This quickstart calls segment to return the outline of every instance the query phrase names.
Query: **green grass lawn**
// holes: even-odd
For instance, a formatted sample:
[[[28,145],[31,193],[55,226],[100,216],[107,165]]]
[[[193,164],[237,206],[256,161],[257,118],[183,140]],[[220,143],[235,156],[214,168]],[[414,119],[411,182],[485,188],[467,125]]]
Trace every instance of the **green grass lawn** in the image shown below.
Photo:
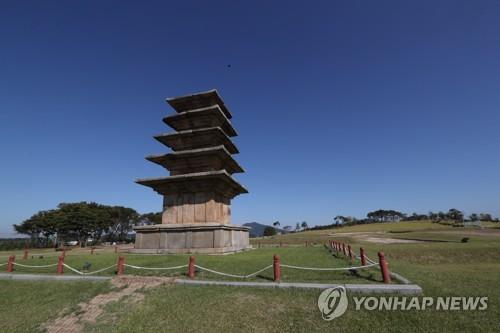
[[[336,267],[350,267],[350,262],[342,257],[338,258],[334,256],[323,246],[304,247],[261,248],[229,255],[196,255],[196,264],[217,271],[239,275],[246,275],[257,271],[273,263],[273,256],[276,254],[280,256],[282,264],[305,267],[331,268]],[[381,281],[381,276],[377,267],[359,271],[356,277],[348,271],[319,271],[299,270],[282,267],[282,281],[287,282],[352,283],[375,283]],[[145,267],[171,267],[187,264],[189,260],[189,255],[152,255],[120,254],[125,256],[127,264]],[[86,262],[92,264],[90,271],[98,270],[116,263],[117,255],[111,252],[97,252],[93,255],[88,254],[78,255],[72,255],[68,252],[64,262],[74,268],[81,270]],[[185,277],[187,268],[172,270],[141,270],[127,267],[125,273],[137,275],[156,275]],[[56,257],[30,258],[26,260],[17,258],[18,263],[28,265],[44,265],[58,262]],[[31,273],[54,274],[57,267],[39,268],[27,268],[15,265],[15,273]],[[238,280],[238,278],[222,276],[200,270],[197,274],[197,279]],[[273,270],[271,268],[253,277],[244,280],[267,282],[273,280]],[[111,269],[96,275],[114,275],[116,269]],[[64,274],[75,274],[66,268]],[[360,265],[359,261],[355,260],[354,265]]]
[[[108,305],[104,314],[93,324],[86,325],[87,332],[282,332],[308,332],[312,331],[369,332],[499,332],[498,321],[500,317],[500,237],[471,236],[468,243],[456,242],[462,237],[454,233],[455,228],[431,224],[410,222],[397,226],[391,223],[383,227],[387,237],[408,236],[415,238],[436,237],[448,242],[423,242],[407,244],[381,244],[366,242],[349,235],[336,235],[336,239],[350,242],[356,249],[363,246],[374,260],[378,250],[384,250],[391,270],[401,274],[422,287],[425,296],[489,296],[487,311],[365,311],[355,311],[352,298],[347,312],[341,317],[329,322],[323,321],[317,307],[318,290],[295,290],[169,285],[147,290],[143,302],[132,303],[125,299]],[[110,286],[106,283],[93,284],[88,282],[64,283],[33,283],[12,281],[0,283],[1,331],[28,332],[58,311],[74,309],[77,298],[86,298]],[[346,261],[334,258],[323,248],[298,246],[302,240],[317,243],[328,238],[330,231],[307,232],[280,237],[287,244],[298,244],[290,247],[265,247],[258,250],[227,256],[196,256],[198,264],[236,274],[247,274],[272,263],[272,254],[280,254],[283,263],[318,267],[344,265]],[[150,256],[126,255],[129,264],[168,266],[187,263],[187,256]],[[352,282],[353,276],[321,275],[283,270],[284,280],[295,279],[302,281],[336,282]],[[92,270],[102,267],[116,259],[113,253],[80,257],[68,255],[67,262],[79,268],[86,259],[93,263]],[[255,280],[264,282],[272,276],[270,271]],[[198,278],[219,279],[211,274],[199,273]],[[357,229],[353,227],[347,232],[367,232],[364,225]],[[35,262],[49,262],[49,259],[29,259]],[[354,278],[359,282],[368,283],[370,279]],[[29,311],[20,319],[18,314],[23,311]]]
[[[60,312],[67,311],[75,311],[79,302],[85,301],[98,294],[105,292],[111,288],[109,282],[89,282],[85,281],[73,282],[65,282],[47,281],[43,282],[25,281],[16,281],[0,280],[0,332],[37,332],[40,325],[57,316]]]
[[[251,239],[251,243],[256,246],[260,245],[264,246],[267,244],[278,244],[281,242],[285,244],[299,244],[304,245],[306,241],[318,243],[322,243],[327,240],[332,238],[332,236],[342,236],[342,234],[365,232],[368,233],[388,233],[392,236],[399,232],[412,232],[435,231],[458,230],[452,226],[435,223],[428,221],[407,221],[403,222],[383,223],[377,223],[361,225],[349,226],[339,228],[323,230],[313,230],[270,237],[257,238]]]
[[[368,332],[499,332],[498,321],[500,317],[500,292],[498,285],[500,278],[500,240],[487,237],[472,237],[469,243],[437,243],[391,244],[355,243],[354,246],[364,246],[372,257],[380,249],[386,253],[391,269],[400,273],[423,287],[425,296],[489,296],[489,308],[485,311],[395,311],[355,311],[352,300],[346,313],[332,322],[323,321],[317,309],[316,301],[320,291],[210,287],[180,286],[167,286],[148,292],[145,301],[130,311],[122,305],[116,304],[108,308],[108,315],[123,318],[116,323],[110,324],[105,317],[96,325],[88,328],[89,333],[107,330],[114,332],[153,332],[157,331],[208,332],[253,332],[257,331],[274,332],[308,332],[313,331]]]

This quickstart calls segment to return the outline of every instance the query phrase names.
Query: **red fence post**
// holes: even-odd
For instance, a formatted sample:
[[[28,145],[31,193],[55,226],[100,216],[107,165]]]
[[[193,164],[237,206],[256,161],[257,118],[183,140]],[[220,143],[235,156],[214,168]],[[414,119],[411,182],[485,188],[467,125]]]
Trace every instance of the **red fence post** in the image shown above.
[[[122,275],[124,274],[125,266],[124,267],[125,261],[125,257],[121,256],[119,256],[117,266],[117,275]]]
[[[61,255],[64,259],[65,257],[65,255],[66,251],[67,250],[63,249]]]
[[[350,245],[348,245],[348,251],[350,260],[353,261],[354,259],[353,253],[352,249]]]
[[[274,255],[273,259],[274,277],[274,282],[280,282],[281,276],[280,262],[280,258],[279,255]]]
[[[11,255],[8,259],[7,268],[7,272],[13,272],[13,268],[15,260],[15,256],[13,255]]]
[[[188,277],[192,279],[196,278],[195,277],[195,258],[194,256],[190,256],[189,258],[188,273]]]
[[[23,260],[27,260],[28,258],[28,250],[26,249],[25,248],[23,256]]]
[[[385,256],[383,252],[379,252],[378,254],[379,258],[379,263],[384,283],[390,283],[391,281],[388,265],[388,264],[385,259]]]
[[[367,265],[366,260],[365,252],[363,247],[360,247],[360,257],[362,266],[366,266]]]
[[[345,243],[342,243],[342,251],[344,255],[345,257],[346,255],[346,250]]]
[[[64,272],[64,261],[65,257],[62,255],[58,258],[57,269],[57,274],[62,275]]]

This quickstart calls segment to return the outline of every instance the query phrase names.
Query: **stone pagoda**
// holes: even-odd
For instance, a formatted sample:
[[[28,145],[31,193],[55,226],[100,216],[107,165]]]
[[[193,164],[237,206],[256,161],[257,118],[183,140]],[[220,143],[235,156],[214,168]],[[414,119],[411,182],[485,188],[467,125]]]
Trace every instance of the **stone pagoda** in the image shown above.
[[[249,247],[249,228],[231,225],[230,203],[234,196],[249,192],[232,177],[232,173],[245,172],[242,168],[231,156],[239,151],[229,138],[237,135],[230,121],[231,114],[216,90],[168,99],[168,104],[175,110],[175,114],[166,117],[162,120],[176,131],[155,136],[155,139],[173,150],[168,154],[147,156],[146,159],[163,167],[170,171],[170,176],[136,180],[138,184],[150,187],[163,196],[163,205],[162,224],[136,227],[136,239],[134,252],[143,253],[221,253],[238,251]]]

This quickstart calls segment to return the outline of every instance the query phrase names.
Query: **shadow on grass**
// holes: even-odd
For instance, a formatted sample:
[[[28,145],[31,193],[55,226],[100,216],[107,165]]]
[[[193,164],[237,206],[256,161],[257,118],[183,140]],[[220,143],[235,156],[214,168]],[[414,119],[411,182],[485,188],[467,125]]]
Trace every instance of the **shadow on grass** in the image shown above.
[[[383,282],[377,279],[376,279],[373,273],[369,273],[366,275],[365,276],[360,274],[357,270],[349,270],[351,276],[353,276],[357,278],[368,280],[374,282],[380,283]]]

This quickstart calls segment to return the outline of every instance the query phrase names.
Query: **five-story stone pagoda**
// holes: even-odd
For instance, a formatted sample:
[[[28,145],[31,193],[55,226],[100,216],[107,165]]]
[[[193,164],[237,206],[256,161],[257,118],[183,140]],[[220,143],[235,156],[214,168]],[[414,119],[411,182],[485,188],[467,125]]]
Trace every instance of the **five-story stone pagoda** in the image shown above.
[[[249,228],[231,225],[230,218],[230,201],[237,195],[249,192],[230,175],[244,171],[231,155],[239,152],[230,138],[237,135],[230,121],[232,116],[216,90],[209,91],[170,99],[166,101],[178,112],[163,119],[166,124],[173,128],[176,132],[154,136],[158,141],[172,149],[171,153],[145,157],[150,161],[160,165],[170,171],[170,176],[157,178],[139,179],[137,183],[150,187],[163,196],[163,207],[162,224],[136,227],[136,239],[134,252],[145,253],[221,253],[238,251],[249,247],[248,232]]]

